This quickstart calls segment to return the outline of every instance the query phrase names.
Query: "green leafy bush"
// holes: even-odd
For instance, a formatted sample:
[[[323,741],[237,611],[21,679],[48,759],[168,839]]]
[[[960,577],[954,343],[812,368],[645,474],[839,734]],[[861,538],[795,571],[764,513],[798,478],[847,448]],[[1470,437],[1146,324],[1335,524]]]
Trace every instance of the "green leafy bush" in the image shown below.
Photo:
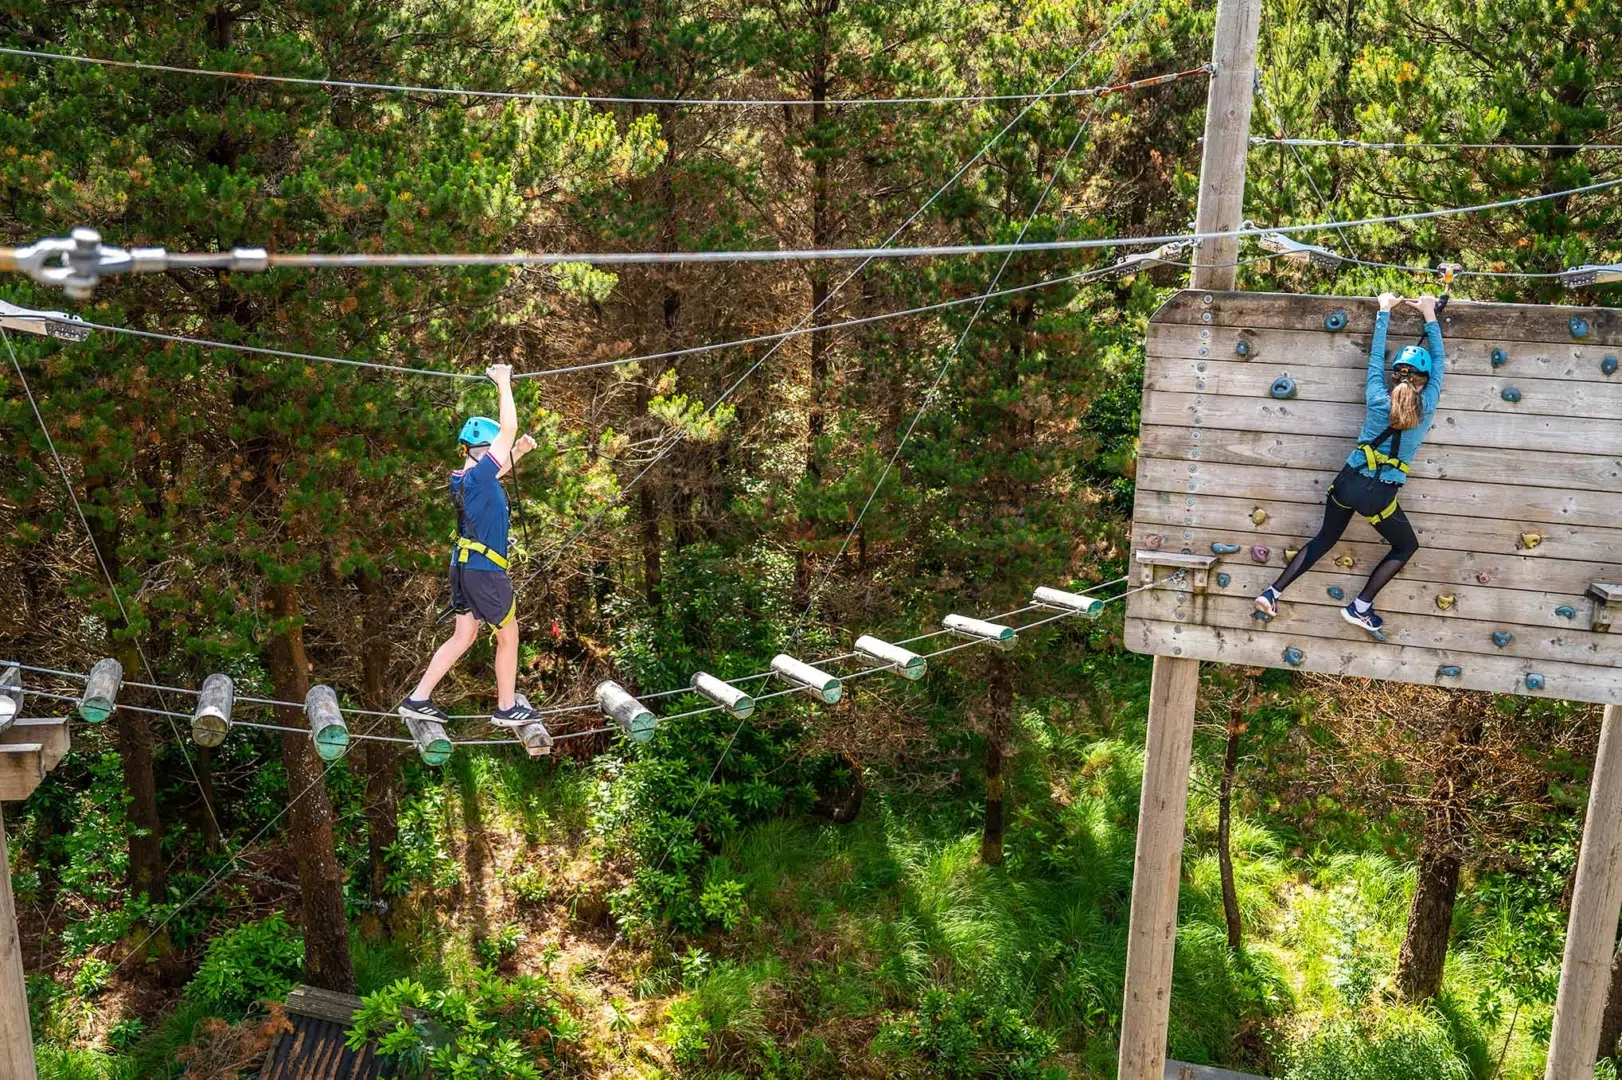
[[[239,1017],[261,1000],[281,1000],[297,982],[303,963],[303,940],[277,911],[259,922],[245,923],[222,934],[210,942],[202,964],[184,992],[185,998],[204,1004],[215,1014],[229,1019]]]
[[[1469,1072],[1438,1018],[1420,1010],[1400,1009],[1387,1012],[1362,1011],[1359,1015],[1334,1017],[1300,1028],[1283,1053],[1283,1080],[1469,1080]]]
[[[501,926],[494,933],[481,937],[474,942],[473,949],[475,954],[481,962],[488,966],[495,967],[514,954],[524,937],[523,929],[517,924],[509,923]]]
[[[75,994],[87,998],[93,998],[100,995],[107,987],[115,966],[109,961],[94,957],[87,957],[73,976],[73,989]]]
[[[478,970],[470,987],[430,991],[413,979],[402,979],[365,998],[347,1038],[351,1048],[358,1049],[372,1039],[393,1063],[400,1080],[417,1080],[430,1074],[460,1080],[540,1080],[568,1058],[581,1033],[576,1019],[567,1011],[549,980],[534,974],[507,980],[488,970]]]
[[[942,1077],[948,1080],[1061,1080],[1064,1070],[1042,1064],[1056,1050],[1056,1038],[1032,1025],[1014,1010],[988,1003],[973,992],[952,993],[937,986],[926,991],[918,1009],[907,1017],[889,1023],[874,1041],[873,1050],[893,1057],[897,1076]]]

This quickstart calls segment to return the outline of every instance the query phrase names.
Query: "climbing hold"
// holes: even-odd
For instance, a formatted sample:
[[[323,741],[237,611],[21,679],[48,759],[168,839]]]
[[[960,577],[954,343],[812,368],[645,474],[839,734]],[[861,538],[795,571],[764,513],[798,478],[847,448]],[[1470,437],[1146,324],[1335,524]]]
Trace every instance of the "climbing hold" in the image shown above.
[[[1555,614],[1560,617],[1570,620],[1574,619],[1576,615],[1576,611],[1574,607],[1570,605],[1561,605],[1555,609]]]
[[[1333,332],[1339,331],[1345,328],[1348,321],[1346,313],[1342,310],[1336,310],[1325,317],[1324,323],[1326,330]]]
[[[1217,583],[1220,588],[1226,588],[1231,582],[1231,575],[1225,572],[1217,574]]]
[[[1160,534],[1149,534],[1145,539],[1146,546],[1152,550],[1159,550],[1163,543],[1164,537]]]
[[[1537,547],[1541,544],[1542,538],[1541,534],[1533,533],[1524,533],[1520,535],[1516,546],[1524,550],[1530,550]]]
[[[1334,564],[1343,568],[1349,569],[1353,567],[1355,563],[1355,558],[1350,554],[1346,554],[1337,557],[1334,561]]]
[[[1252,612],[1252,618],[1257,621],[1263,624],[1270,623],[1274,616],[1265,613],[1258,609]]]
[[[1283,658],[1285,662],[1293,666],[1298,666],[1302,664],[1304,660],[1304,654],[1301,649],[1292,646],[1283,649]]]
[[[1512,633],[1505,631],[1494,631],[1491,636],[1494,645],[1499,648],[1503,648],[1509,644],[1513,638]]]
[[[1242,357],[1247,357],[1250,352],[1250,346],[1247,340],[1241,339],[1236,342],[1234,349],[1235,353]]]
[[[1506,387],[1501,392],[1501,398],[1507,402],[1512,403],[1518,403],[1521,399],[1521,393],[1516,387]]]
[[[1502,349],[1493,349],[1490,358],[1491,366],[1495,369],[1502,366],[1508,362],[1508,356],[1506,351]]]
[[[1618,358],[1615,356],[1606,356],[1601,363],[1601,370],[1603,374],[1608,376],[1614,374],[1618,369]]]
[[[1249,516],[1252,524],[1259,527],[1266,522],[1268,515],[1266,510],[1258,507],[1254,509]]]
[[[1456,665],[1442,665],[1437,668],[1437,677],[1459,677],[1462,673],[1462,668]]]
[[[1339,586],[1330,586],[1327,590],[1328,595],[1337,601],[1345,599],[1345,594],[1344,589]]]
[[[1250,555],[1253,561],[1257,563],[1264,564],[1270,559],[1270,547],[1263,545],[1254,545],[1250,550]]]
[[[1286,564],[1293,561],[1295,557],[1299,552],[1299,549],[1288,547],[1284,549],[1284,559]]]
[[[1454,606],[1456,598],[1455,594],[1438,594],[1435,598],[1436,607],[1440,610],[1444,611],[1451,610]]]
[[[1484,572],[1480,572],[1475,576],[1479,584],[1485,585],[1490,582],[1490,578],[1488,574]]]
[[[1579,317],[1574,316],[1569,319],[1569,326],[1572,336],[1579,338],[1585,337],[1588,333],[1589,325],[1586,320]]]
[[[1271,396],[1276,399],[1284,400],[1294,398],[1297,391],[1296,384],[1293,379],[1287,376],[1281,376],[1272,383],[1270,390]]]
[[[1545,680],[1543,674],[1533,673],[1528,673],[1525,677],[1525,683],[1528,690],[1541,690],[1545,688]]]
[[[1226,555],[1238,553],[1241,545],[1234,543],[1212,542],[1210,546],[1211,552],[1216,555]]]

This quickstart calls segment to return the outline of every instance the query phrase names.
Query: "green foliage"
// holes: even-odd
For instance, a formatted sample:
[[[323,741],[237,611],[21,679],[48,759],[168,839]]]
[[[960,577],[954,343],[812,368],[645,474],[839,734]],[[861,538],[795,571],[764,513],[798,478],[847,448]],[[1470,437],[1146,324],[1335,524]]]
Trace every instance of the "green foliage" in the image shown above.
[[[681,962],[684,994],[672,1003],[661,1037],[678,1063],[691,1065],[703,1061],[713,1062],[741,1055],[751,1057],[762,1053],[773,1041],[768,1025],[768,1006],[780,988],[783,972],[780,963],[770,960],[752,965],[741,965],[726,961],[714,963],[700,951],[690,950]]]
[[[1419,1010],[1385,1009],[1352,1016],[1336,1016],[1308,1026],[1296,1033],[1285,1050],[1282,1080],[1470,1080],[1470,1072],[1455,1050],[1441,1021]]]
[[[281,1001],[297,982],[303,967],[303,941],[278,911],[256,922],[245,923],[226,931],[210,942],[202,963],[184,991],[187,998],[204,1006],[215,1015],[234,1020],[261,1001]]]
[[[507,980],[487,970],[479,970],[469,986],[431,991],[415,980],[403,979],[364,997],[348,1037],[350,1047],[357,1049],[373,1039],[405,1080],[433,1074],[477,1080],[538,1080],[570,1057],[580,1036],[580,1026],[567,1010],[549,980],[533,974]]]
[[[891,1056],[898,1076],[937,1076],[955,1080],[1056,1080],[1065,1074],[1061,1068],[1043,1065],[1056,1048],[1056,1040],[1007,1007],[986,1002],[981,996],[968,992],[953,993],[939,987],[927,989],[916,1012],[891,1022],[874,1042],[874,1051]]]
[[[485,965],[493,968],[498,967],[517,951],[525,936],[521,926],[513,922],[502,925],[492,933],[475,940],[473,948],[476,957]]]
[[[72,987],[75,994],[85,998],[93,998],[99,996],[107,987],[115,966],[111,961],[88,956],[80,965],[73,977]]]

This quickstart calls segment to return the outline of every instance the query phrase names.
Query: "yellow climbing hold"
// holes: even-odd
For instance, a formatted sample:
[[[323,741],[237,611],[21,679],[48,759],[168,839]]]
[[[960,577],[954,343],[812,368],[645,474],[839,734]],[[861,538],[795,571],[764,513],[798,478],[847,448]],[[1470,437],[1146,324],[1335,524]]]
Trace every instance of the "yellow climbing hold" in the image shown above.
[[[1355,564],[1355,558],[1350,554],[1345,554],[1337,557],[1334,561],[1335,565],[1349,569]]]
[[[1267,512],[1263,509],[1258,507],[1251,512],[1250,519],[1255,526],[1261,526],[1268,518]]]
[[[1542,540],[1541,533],[1521,533],[1519,539],[1517,546],[1524,550],[1529,550],[1535,548],[1541,544]]]
[[[1456,597],[1454,594],[1438,594],[1435,599],[1436,606],[1439,610],[1446,611],[1452,609],[1455,603]]]

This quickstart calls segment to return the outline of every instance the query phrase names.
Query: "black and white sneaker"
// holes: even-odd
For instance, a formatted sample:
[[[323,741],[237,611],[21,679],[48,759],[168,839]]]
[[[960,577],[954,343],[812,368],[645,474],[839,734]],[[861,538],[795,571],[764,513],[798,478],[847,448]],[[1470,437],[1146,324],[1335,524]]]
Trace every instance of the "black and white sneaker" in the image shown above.
[[[449,716],[429,700],[417,700],[408,697],[402,701],[398,708],[399,715],[404,719],[413,719],[436,722],[442,725],[449,722]]]
[[[491,723],[497,726],[511,728],[518,728],[541,719],[542,713],[530,706],[528,700],[521,695],[517,695],[514,705],[507,709],[496,709],[491,715]]]

